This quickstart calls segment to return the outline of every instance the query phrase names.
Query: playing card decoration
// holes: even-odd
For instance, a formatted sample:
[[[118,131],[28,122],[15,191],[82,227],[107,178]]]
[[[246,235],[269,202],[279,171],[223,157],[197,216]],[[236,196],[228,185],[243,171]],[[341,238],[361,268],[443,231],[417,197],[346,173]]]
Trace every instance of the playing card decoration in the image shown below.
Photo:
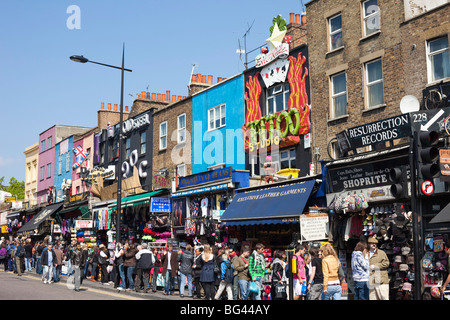
[[[273,85],[273,84],[286,81],[286,78],[289,68],[290,61],[287,59],[279,59],[264,67],[261,72],[261,76],[267,88]]]

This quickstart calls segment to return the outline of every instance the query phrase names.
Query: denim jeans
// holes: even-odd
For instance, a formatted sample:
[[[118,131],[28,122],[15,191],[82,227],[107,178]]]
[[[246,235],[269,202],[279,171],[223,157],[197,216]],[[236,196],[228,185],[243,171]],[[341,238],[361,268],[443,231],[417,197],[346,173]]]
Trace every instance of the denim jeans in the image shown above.
[[[180,295],[184,295],[186,278],[187,278],[188,284],[188,296],[191,297],[192,297],[192,274],[185,274],[180,272],[180,284],[179,282]]]
[[[368,282],[366,281],[354,281],[355,292],[354,295],[354,300],[369,300],[369,293]]]
[[[341,285],[334,285],[330,286],[327,286],[327,290],[326,294],[324,291],[323,296],[323,300],[330,300],[331,296],[333,299],[334,300],[340,300],[341,298]]]
[[[38,274],[42,274],[43,270],[43,268],[41,264],[41,257],[36,257],[36,273]]]
[[[32,258],[24,258],[25,266],[25,271],[31,271],[31,262]]]
[[[248,291],[249,281],[245,280],[243,280],[239,279],[238,281],[240,289],[241,297],[242,300],[248,300]]]
[[[120,286],[122,289],[126,289],[126,279],[124,265],[119,263],[118,268],[120,276]]]
[[[135,290],[134,284],[134,280],[133,275],[135,268],[136,267],[127,267],[127,276],[129,284],[128,288],[133,290],[134,288]]]
[[[54,265],[53,270],[53,281],[55,282],[59,282],[60,280],[60,276],[62,268],[62,265],[58,265],[58,266],[55,267]]]
[[[174,291],[174,287],[175,277],[172,276],[171,270],[167,270],[166,272],[165,279],[165,286],[164,291],[165,293],[169,293],[169,291],[172,295]]]

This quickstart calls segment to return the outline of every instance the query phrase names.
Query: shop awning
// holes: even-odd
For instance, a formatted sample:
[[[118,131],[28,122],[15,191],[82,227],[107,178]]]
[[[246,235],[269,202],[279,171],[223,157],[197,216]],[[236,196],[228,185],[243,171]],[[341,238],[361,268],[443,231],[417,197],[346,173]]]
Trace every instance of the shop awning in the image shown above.
[[[238,225],[270,224],[277,223],[290,223],[294,221],[298,221],[298,217],[302,214],[315,185],[315,180],[308,181],[282,186],[247,192],[237,194],[221,217],[221,221],[227,226]]]
[[[41,223],[43,222],[54,213],[58,211],[63,205],[63,203],[58,203],[50,205],[49,205],[44,208],[26,224],[16,232],[20,233],[30,231],[38,228]]]
[[[90,216],[89,206],[87,205],[83,205],[85,206],[78,206],[65,208],[61,210],[57,213],[59,215],[66,214],[68,213],[72,215],[70,216],[82,216],[82,218],[89,218]]]
[[[151,197],[163,191],[163,189],[155,191],[146,193],[145,193],[129,196],[122,198],[121,203],[121,207],[122,209],[127,207],[146,204],[149,204],[150,202]],[[112,210],[116,210],[117,206],[117,201],[114,202],[107,206]]]
[[[429,223],[443,223],[450,222],[450,203],[449,203],[434,217],[431,219]]]
[[[14,211],[7,214],[6,219],[14,219],[19,217],[19,216],[25,212],[25,210],[21,210],[19,211]]]

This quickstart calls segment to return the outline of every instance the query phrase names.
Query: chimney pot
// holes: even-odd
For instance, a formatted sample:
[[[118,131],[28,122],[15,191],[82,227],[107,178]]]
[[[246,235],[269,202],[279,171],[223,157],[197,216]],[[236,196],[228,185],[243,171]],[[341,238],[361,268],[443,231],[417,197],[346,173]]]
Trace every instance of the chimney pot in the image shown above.
[[[101,105],[101,109],[104,109],[104,102],[102,102]]]
[[[208,84],[212,85],[213,83],[213,76],[212,75],[208,75]]]
[[[127,106],[125,106],[125,112],[129,112],[129,107]]]
[[[141,94],[141,99],[145,99],[145,93],[146,95],[145,91],[142,91]]]
[[[117,111],[117,104],[114,104],[114,111]]]
[[[162,101],[166,101],[166,94],[162,94]]]
[[[150,93],[148,92],[146,92],[146,99],[150,99]]]
[[[300,19],[300,14],[297,14],[295,15],[296,19],[296,24],[300,24],[299,25],[301,24]]]
[[[301,21],[304,26],[307,22],[307,18],[306,15],[302,15],[301,20]]]
[[[170,90],[166,90],[166,100],[169,101],[170,101]]]
[[[156,100],[156,93],[152,93],[152,97],[151,98],[152,100]]]
[[[197,83],[201,83],[201,74],[197,74],[197,78],[196,81]]]
[[[207,83],[207,79],[206,75],[202,75],[202,77],[201,82],[205,84]]]
[[[290,13],[290,23],[294,23],[295,21],[294,22],[294,17],[295,13]]]
[[[161,99],[161,94],[159,93],[157,93],[157,100],[160,101]]]
[[[108,110],[111,110],[111,103],[108,103]]]
[[[191,78],[191,83],[196,82],[196,75],[193,74]]]
[[[178,101],[179,101],[183,98],[181,96],[178,96]]]
[[[172,95],[172,102],[175,102],[176,100],[176,95]]]

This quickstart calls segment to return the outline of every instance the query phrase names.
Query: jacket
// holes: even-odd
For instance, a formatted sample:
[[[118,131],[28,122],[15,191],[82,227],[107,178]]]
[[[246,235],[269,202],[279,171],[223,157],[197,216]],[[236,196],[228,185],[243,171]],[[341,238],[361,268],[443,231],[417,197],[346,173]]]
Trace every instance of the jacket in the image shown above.
[[[362,252],[360,251],[353,251],[351,261],[352,273],[354,281],[368,281],[369,277],[369,259],[365,259]]]
[[[246,260],[242,255],[237,258],[238,259],[233,260],[233,269],[237,271],[237,275],[239,280],[245,280],[249,281],[250,279],[248,266],[247,267],[246,263],[248,264],[248,260]]]
[[[126,267],[136,267],[137,262],[136,257],[138,251],[135,247],[135,249],[124,249],[125,253],[124,254],[124,261],[123,265]]]
[[[373,285],[376,284],[389,284],[389,278],[387,270],[389,266],[389,260],[385,252],[377,248],[375,252],[369,260],[369,265],[374,265],[377,267],[373,270],[370,270],[369,279],[369,284]]]
[[[216,261],[215,257],[206,262],[205,262],[203,258],[203,254],[202,254],[199,262],[201,266],[200,282],[214,282],[218,279],[217,278],[214,272]]]
[[[48,258],[49,252],[48,250],[44,250],[41,257],[41,264],[44,266],[48,266]],[[53,249],[52,248],[51,252],[53,260],[53,264],[57,264],[56,255]]]
[[[193,274],[194,278],[200,278],[201,272],[201,259],[202,255],[201,254],[195,257],[194,256],[193,262],[194,260],[193,264],[192,269],[193,267]]]
[[[258,277],[264,278],[265,274],[265,260],[264,255],[260,254],[255,250],[254,250],[249,259],[249,272],[251,279],[255,279]]]
[[[170,262],[168,260],[168,253],[167,253],[161,257],[161,259],[163,267],[162,274],[165,275],[167,271],[168,267],[168,263],[170,263],[172,277],[176,277],[178,273],[178,255],[177,251],[173,250],[171,253]]]
[[[326,290],[329,282],[334,281],[339,281],[339,265],[340,263],[337,258],[336,258],[332,255],[328,255],[322,259],[323,284],[323,289]]]
[[[77,251],[79,250],[72,250],[71,253],[70,257],[72,265],[82,267],[84,267],[87,259],[87,251],[85,250]]]
[[[7,252],[6,248],[0,248],[0,256],[2,256],[2,255],[6,257],[7,256]]]
[[[272,265],[272,283],[275,284],[280,281],[286,281],[285,268],[285,263],[278,258],[275,258]]]
[[[64,254],[61,250],[57,249],[53,250],[55,251],[56,257],[56,262],[58,266],[62,265],[64,256]]]
[[[192,274],[193,270],[194,256],[194,254],[190,251],[185,250],[178,258],[178,260],[180,263],[179,271],[184,274]]]
[[[136,267],[139,269],[151,269],[153,266],[152,257],[153,255],[151,251],[147,249],[142,249],[136,254],[136,258],[137,262]]]

